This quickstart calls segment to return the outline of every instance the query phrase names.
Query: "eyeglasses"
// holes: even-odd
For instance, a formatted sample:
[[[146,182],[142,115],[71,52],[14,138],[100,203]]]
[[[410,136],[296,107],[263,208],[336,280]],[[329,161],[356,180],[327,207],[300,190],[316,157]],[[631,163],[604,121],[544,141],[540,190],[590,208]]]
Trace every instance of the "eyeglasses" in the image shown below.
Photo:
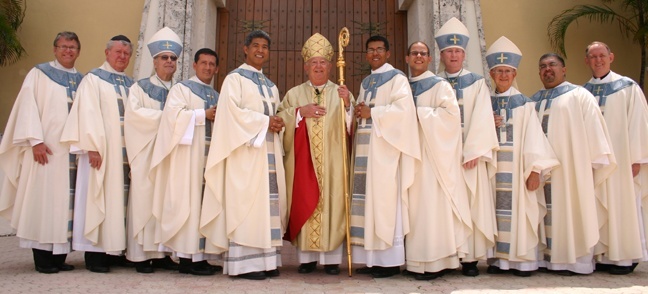
[[[509,75],[515,73],[515,70],[509,69],[497,69],[493,71],[496,75]]]
[[[386,48],[382,47],[377,47],[379,48],[370,48],[366,50],[366,53],[371,54],[376,53],[381,54],[386,52]]]
[[[73,51],[73,52],[78,50],[79,49],[78,47],[62,46],[54,46],[58,49],[60,49],[64,51],[68,50]]]
[[[177,56],[161,55],[162,56],[157,56],[164,61],[168,61],[166,60],[170,59],[173,61],[175,61],[179,58]]]
[[[541,64],[539,65],[539,69],[542,70],[547,68],[550,67],[554,68],[555,67],[561,66],[563,64],[556,62],[549,62],[551,63]]]
[[[419,55],[423,57],[429,56],[428,55],[429,53],[428,52],[412,51],[408,54],[411,56],[415,57]]]

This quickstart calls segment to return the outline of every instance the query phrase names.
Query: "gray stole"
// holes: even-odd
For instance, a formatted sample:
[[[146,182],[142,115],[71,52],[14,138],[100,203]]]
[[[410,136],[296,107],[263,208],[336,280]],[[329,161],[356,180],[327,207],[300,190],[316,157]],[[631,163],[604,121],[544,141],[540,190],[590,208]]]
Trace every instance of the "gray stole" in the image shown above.
[[[204,104],[204,109],[206,110],[212,107],[218,103],[219,94],[212,86],[206,85],[190,80],[184,80],[179,83],[183,85],[190,89],[192,93],[199,97],[206,102]],[[212,126],[213,122],[206,121],[205,126],[205,133],[206,141],[210,143],[212,132]]]
[[[463,98],[463,89],[464,89],[470,86],[480,79],[483,79],[483,77],[474,73],[470,73],[465,75],[457,77],[448,77],[447,80],[452,86],[455,90],[456,94],[456,98],[459,99]]]
[[[433,87],[439,82],[443,81],[444,79],[440,77],[436,76],[432,76],[427,78],[416,81],[410,82],[410,86],[412,90],[414,102],[416,106],[418,96],[427,91]]]
[[[158,86],[152,83],[149,78],[145,78],[138,81],[137,83],[148,96],[157,101],[161,103],[160,109],[163,110],[169,90],[163,87]]]
[[[90,72],[106,82],[113,85],[117,94],[123,97],[127,97],[129,93],[129,89],[134,82],[131,78],[125,75],[121,75],[114,73],[109,72],[100,68],[96,68],[90,71]],[[119,87],[120,85],[124,87],[126,93],[123,95]],[[123,117],[123,112],[119,111],[121,112]]]
[[[551,103],[553,99],[577,88],[576,86],[571,84],[567,84],[569,85],[560,86],[550,89],[541,90],[534,94],[531,98],[531,100],[536,102],[536,111],[541,112],[540,108],[542,100],[546,100],[546,105],[544,109],[548,109],[551,107]]]
[[[607,97],[636,83],[634,81],[626,77],[622,77],[622,78],[613,82],[598,84],[587,83],[583,86],[596,97],[598,101],[599,107],[604,107],[606,103]]]
[[[74,100],[74,95],[77,89],[78,85],[81,81],[83,77],[83,75],[79,73],[72,73],[61,70],[56,68],[52,66],[48,63],[43,63],[36,65],[36,68],[43,72],[46,76],[54,82],[67,89],[67,96],[70,100]]]

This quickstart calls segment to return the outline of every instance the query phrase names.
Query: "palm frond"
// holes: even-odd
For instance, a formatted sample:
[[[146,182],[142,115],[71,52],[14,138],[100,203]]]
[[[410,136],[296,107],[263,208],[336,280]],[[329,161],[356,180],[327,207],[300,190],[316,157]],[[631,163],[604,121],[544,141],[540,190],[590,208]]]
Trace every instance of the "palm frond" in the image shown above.
[[[591,22],[608,23],[617,22],[622,33],[629,37],[634,36],[638,28],[632,20],[616,12],[606,5],[602,6],[590,5],[578,5],[566,10],[552,19],[548,26],[548,34],[552,47],[557,50],[566,57],[565,43],[565,37],[567,30],[572,23],[578,23],[578,19],[587,19]]]
[[[22,23],[24,19],[26,8],[25,1],[19,0],[0,0],[0,66],[5,66],[15,62],[26,52],[20,43],[17,33],[18,28]]]

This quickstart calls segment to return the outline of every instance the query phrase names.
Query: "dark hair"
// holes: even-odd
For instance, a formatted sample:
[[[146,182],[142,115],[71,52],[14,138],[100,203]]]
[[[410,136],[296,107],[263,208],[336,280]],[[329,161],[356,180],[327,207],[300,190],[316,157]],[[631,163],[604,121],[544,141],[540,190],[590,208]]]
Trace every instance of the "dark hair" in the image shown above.
[[[541,56],[539,60],[539,62],[547,58],[554,57],[561,63],[564,68],[566,65],[564,60],[563,57],[562,57],[556,53],[552,53],[554,52],[550,53],[547,53]]]
[[[81,49],[81,45],[78,37],[76,33],[68,31],[62,31],[64,32],[59,32],[56,36],[53,43],[53,46],[56,47],[57,45],[58,40],[62,38],[68,40],[76,41],[77,44],[79,48],[79,50]]]
[[[385,50],[388,51],[389,51],[389,42],[387,38],[383,36],[377,35],[373,35],[375,36],[372,36],[367,40],[365,45],[365,49],[368,49],[368,44],[371,42],[382,41],[384,44]]]
[[[418,41],[414,42],[408,46],[407,52],[408,56],[411,52],[411,49],[414,44],[422,44],[427,48],[428,54],[431,54],[430,49],[430,48],[425,42],[421,41]]]
[[[217,54],[214,50],[207,48],[202,48],[197,51],[194,56],[194,62],[197,63],[199,59],[200,55],[211,55],[215,57],[217,67],[219,64],[219,59]]]
[[[255,30],[251,32],[246,36],[244,43],[245,46],[249,46],[254,38],[261,38],[265,39],[268,43],[268,47],[270,47],[271,43],[271,39],[269,35],[269,34],[262,30]]]

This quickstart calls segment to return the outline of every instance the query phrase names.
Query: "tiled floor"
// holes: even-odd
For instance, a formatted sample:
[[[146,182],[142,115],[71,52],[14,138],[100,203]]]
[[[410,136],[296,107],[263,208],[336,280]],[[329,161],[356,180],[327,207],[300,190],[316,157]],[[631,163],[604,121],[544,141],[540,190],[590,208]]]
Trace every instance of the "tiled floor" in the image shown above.
[[[194,293],[455,293],[459,294],[478,293],[648,293],[648,265],[644,264],[639,265],[634,273],[624,276],[614,276],[602,273],[595,273],[591,275],[566,277],[545,273],[535,273],[531,278],[522,278],[509,275],[490,275],[485,273],[485,265],[480,263],[481,276],[473,278],[465,277],[457,272],[432,281],[417,281],[410,277],[400,276],[383,279],[373,279],[368,276],[356,275],[350,278],[346,275],[345,266],[341,275],[337,276],[326,275],[320,266],[315,272],[306,275],[297,273],[297,263],[294,249],[288,244],[282,249],[284,266],[280,269],[282,276],[262,281],[251,281],[232,278],[221,275],[201,277],[182,274],[176,272],[162,271],[151,274],[139,274],[132,268],[113,268],[109,274],[92,273],[84,269],[82,252],[74,252],[68,256],[68,262],[78,268],[73,271],[47,275],[34,272],[31,250],[18,248],[18,241],[16,237],[0,237],[0,251],[5,252],[0,260],[0,293],[177,293],[181,294]]]

